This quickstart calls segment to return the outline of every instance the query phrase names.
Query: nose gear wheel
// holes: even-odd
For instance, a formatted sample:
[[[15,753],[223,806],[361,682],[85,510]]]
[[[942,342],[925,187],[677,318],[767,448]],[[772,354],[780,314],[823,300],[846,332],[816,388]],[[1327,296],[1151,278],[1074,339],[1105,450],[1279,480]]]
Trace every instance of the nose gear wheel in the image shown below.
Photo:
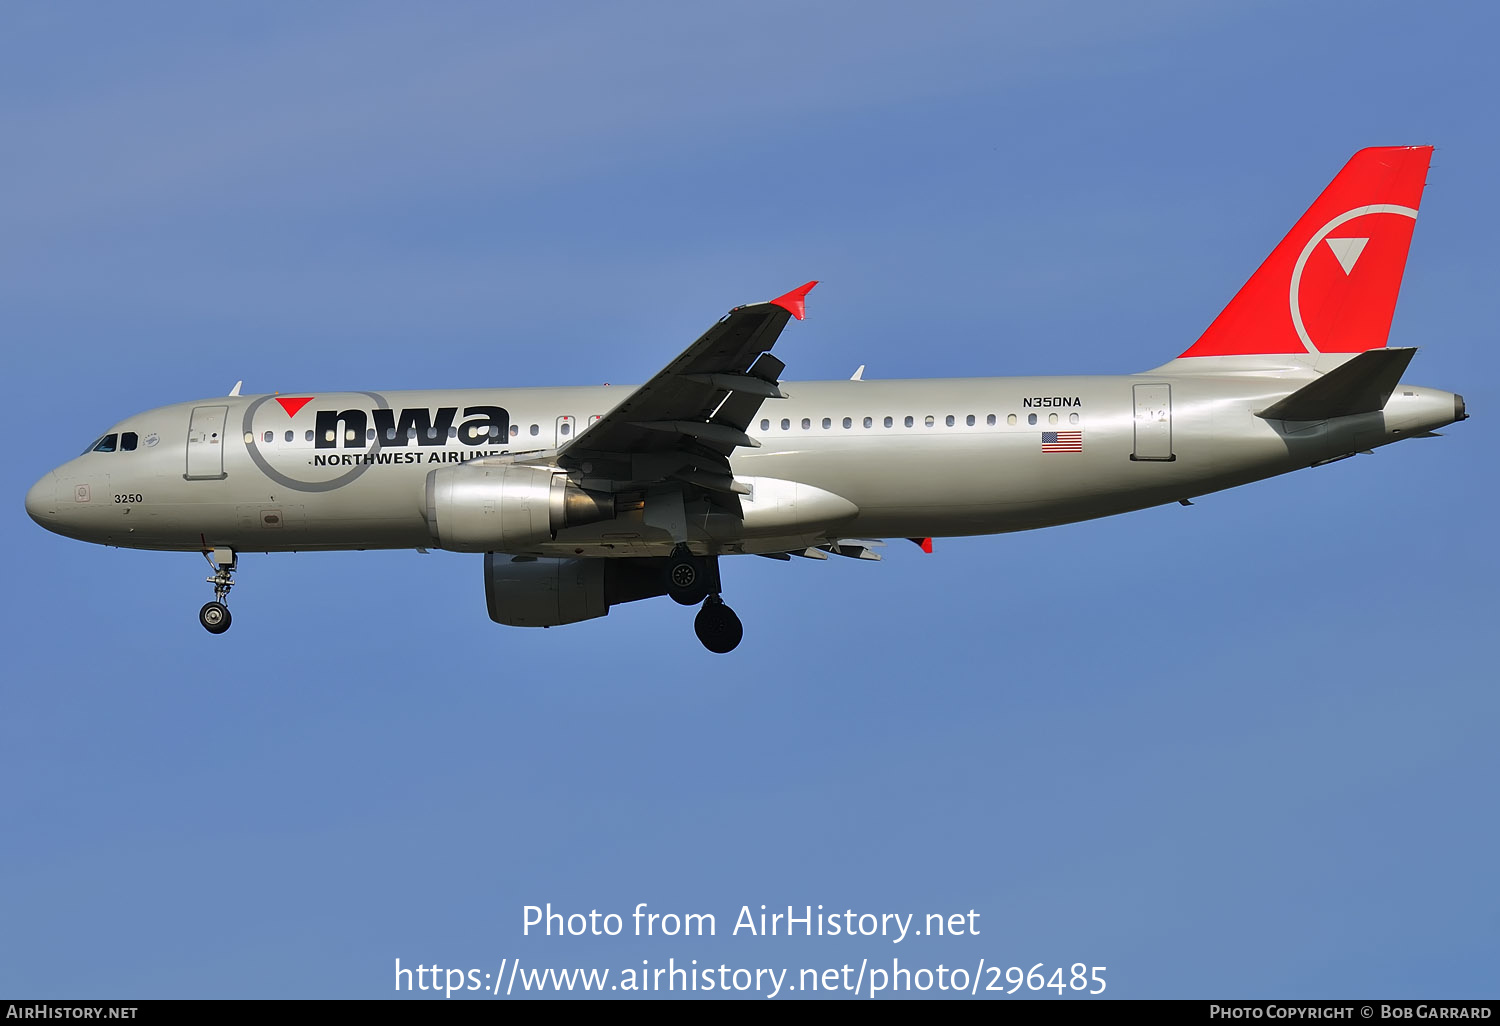
[[[215,634],[221,634],[231,626],[231,615],[227,607],[222,603],[215,601],[207,603],[200,609],[199,617],[201,625],[209,632]]]

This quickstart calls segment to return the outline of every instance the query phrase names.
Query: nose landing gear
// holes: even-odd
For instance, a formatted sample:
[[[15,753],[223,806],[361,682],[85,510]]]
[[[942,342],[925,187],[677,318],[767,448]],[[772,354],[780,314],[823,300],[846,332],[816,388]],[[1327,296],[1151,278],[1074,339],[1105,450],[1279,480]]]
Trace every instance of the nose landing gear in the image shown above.
[[[205,581],[214,586],[215,599],[201,607],[198,618],[203,627],[212,634],[221,634],[230,628],[232,620],[227,604],[228,594],[234,583],[232,576],[237,567],[237,557],[232,549],[216,548],[211,553],[206,550],[203,554],[215,573]]]

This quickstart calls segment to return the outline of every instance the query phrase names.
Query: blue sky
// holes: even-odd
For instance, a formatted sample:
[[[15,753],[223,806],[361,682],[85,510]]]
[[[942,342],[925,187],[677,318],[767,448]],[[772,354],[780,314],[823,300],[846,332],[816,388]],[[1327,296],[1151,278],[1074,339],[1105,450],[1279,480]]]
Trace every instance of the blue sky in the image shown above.
[[[1108,994],[1122,997],[1495,996],[1496,880],[1495,461],[1496,14],[1480,4],[1051,4],[429,5],[11,5],[0,17],[0,300],[12,444],[3,471],[5,677],[0,735],[0,993],[13,996],[387,996],[395,962],[469,968],[700,964],[801,969],[859,965],[1107,965]],[[883,562],[730,560],[723,577],[748,634],[731,658],[702,652],[685,611],[665,600],[618,607],[602,622],[528,633],[486,619],[479,557],[405,552],[246,556],[234,596],[235,629],[213,639],[193,619],[208,590],[200,557],[96,548],[41,532],[23,513],[25,488],[117,419],[137,410],[228,391],[583,384],[642,381],[731,306],[823,280],[777,348],[790,378],[970,376],[1141,371],[1185,350],[1350,154],[1366,144],[1437,145],[1391,342],[1422,347],[1407,380],[1464,393],[1475,417],[1430,439],[1177,506],[1029,534],[892,546]],[[741,905],[865,912],[981,912],[979,937],[884,939],[728,937]],[[523,905],[712,913],[717,938],[523,938]]]

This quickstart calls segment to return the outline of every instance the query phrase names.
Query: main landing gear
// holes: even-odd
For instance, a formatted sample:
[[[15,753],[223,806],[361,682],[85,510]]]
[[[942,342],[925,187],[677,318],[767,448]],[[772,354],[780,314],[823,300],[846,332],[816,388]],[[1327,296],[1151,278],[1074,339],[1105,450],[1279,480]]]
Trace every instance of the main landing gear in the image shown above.
[[[695,619],[694,627],[699,640],[709,651],[720,654],[728,653],[738,646],[743,636],[743,626],[736,613],[715,593],[707,598]]]
[[[701,643],[711,652],[723,654],[731,651],[738,646],[743,636],[743,627],[737,615],[722,601],[717,557],[697,557],[685,546],[679,545],[667,560],[665,574],[667,595],[681,605],[702,605],[695,619],[694,628]]]
[[[667,593],[674,601],[683,605],[697,605],[716,589],[717,577],[717,561],[711,566],[704,558],[693,555],[685,546],[678,546],[669,559],[666,571]]]
[[[232,549],[216,548],[211,553],[206,551],[202,554],[214,570],[214,574],[205,580],[214,586],[215,599],[201,607],[198,618],[203,627],[212,634],[222,634],[230,628],[232,620],[227,604],[228,594],[234,583],[232,576],[237,566],[237,557]]]

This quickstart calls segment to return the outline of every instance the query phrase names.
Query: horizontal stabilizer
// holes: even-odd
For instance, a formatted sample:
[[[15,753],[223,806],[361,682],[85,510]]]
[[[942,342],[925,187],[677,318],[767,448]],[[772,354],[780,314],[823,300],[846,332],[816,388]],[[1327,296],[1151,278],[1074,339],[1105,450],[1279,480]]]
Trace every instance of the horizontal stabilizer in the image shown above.
[[[1416,352],[1415,348],[1371,349],[1359,354],[1340,366],[1316,379],[1257,414],[1263,420],[1314,421],[1374,412],[1382,410]]]

